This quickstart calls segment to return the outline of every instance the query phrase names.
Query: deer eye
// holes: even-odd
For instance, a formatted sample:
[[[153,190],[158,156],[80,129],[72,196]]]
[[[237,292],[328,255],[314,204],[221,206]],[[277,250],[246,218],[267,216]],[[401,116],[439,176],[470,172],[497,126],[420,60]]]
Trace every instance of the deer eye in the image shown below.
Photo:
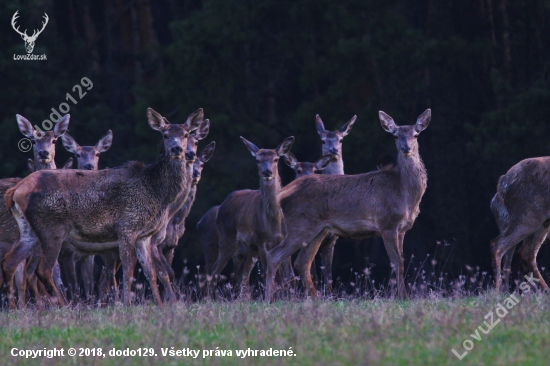
[[[196,145],[198,146],[198,141],[196,141],[195,144]]]
[[[343,143],[343,139],[340,139],[339,142],[342,143]]]
[[[324,140],[321,141],[322,144],[326,144],[326,141]]]
[[[397,139],[399,137],[397,135],[393,135],[394,139]]]
[[[278,162],[279,160],[279,158],[276,158],[275,157],[274,162]]]
[[[99,156],[100,154],[98,151],[95,155],[95,156]]]
[[[298,169],[297,172],[299,174],[303,173],[302,172],[302,169]]]
[[[31,143],[34,144],[36,144],[36,140],[35,139],[31,139]]]
[[[413,135],[413,136],[415,139],[418,138],[418,135]]]
[[[167,138],[169,137],[167,133],[165,133],[164,135],[163,133],[163,138],[165,139],[169,139]]]
[[[52,142],[52,144],[55,144],[57,140],[58,139],[53,139]]]
[[[81,157],[81,154],[75,154],[76,157],[79,158]]]
[[[257,158],[256,161],[259,165],[260,161],[259,158],[258,160]]]

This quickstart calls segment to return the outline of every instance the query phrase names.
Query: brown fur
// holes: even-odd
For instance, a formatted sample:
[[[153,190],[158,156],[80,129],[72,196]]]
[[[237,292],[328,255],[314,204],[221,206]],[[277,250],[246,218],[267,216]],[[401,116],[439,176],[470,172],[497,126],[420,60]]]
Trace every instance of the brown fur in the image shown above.
[[[397,126],[389,116],[380,111],[380,118],[383,129],[395,136],[398,150],[398,165],[393,169],[354,175],[311,175],[297,179],[284,188],[279,195],[281,206],[284,213],[287,230],[287,237],[267,254],[267,275],[266,300],[272,300],[274,289],[274,275],[281,262],[300,249],[304,250],[295,264],[304,285],[310,296],[316,297],[317,293],[311,279],[310,270],[313,259],[324,237],[329,233],[352,239],[360,239],[375,236],[382,236],[394,270],[396,274],[398,295],[403,298],[407,296],[404,282],[403,245],[404,235],[412,226],[419,212],[419,204],[427,185],[427,175],[418,151],[417,135],[428,126],[432,111],[427,110],[419,117],[415,126]]]

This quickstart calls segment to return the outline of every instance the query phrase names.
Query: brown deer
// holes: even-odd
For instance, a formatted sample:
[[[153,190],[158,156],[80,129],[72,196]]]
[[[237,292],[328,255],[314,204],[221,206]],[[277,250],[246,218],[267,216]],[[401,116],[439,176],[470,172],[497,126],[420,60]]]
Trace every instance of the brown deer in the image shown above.
[[[500,177],[497,186],[497,197],[491,203],[491,208],[498,213],[497,222],[501,234],[491,241],[491,247],[493,259],[493,266],[495,273],[495,289],[502,290],[501,265],[503,256],[506,254],[504,268],[504,288],[507,288],[511,262],[515,246],[523,241],[519,252],[522,269],[526,272],[532,272],[534,277],[538,279],[540,287],[544,290],[550,290],[547,285],[537,267],[536,258],[538,251],[550,232],[550,201],[547,197],[547,178],[550,173],[550,157],[540,157],[522,160],[515,165],[504,175]]]
[[[166,260],[163,256],[163,252],[159,249],[160,243],[162,243],[167,233],[167,228],[169,224],[169,220],[176,214],[176,210],[180,209],[185,202],[193,184],[193,176],[194,166],[197,162],[196,157],[196,153],[199,141],[203,139],[208,135],[210,127],[210,123],[208,119],[204,119],[200,124],[198,129],[191,131],[188,138],[185,155],[186,163],[185,168],[188,181],[188,186],[182,190],[182,193],[173,201],[168,210],[165,220],[160,229],[151,239],[152,257],[153,263],[157,271],[157,275],[164,287],[165,300],[171,300],[176,298],[172,288],[171,282],[175,277],[170,265],[166,264]],[[103,302],[108,302],[111,300],[116,300],[118,290],[115,275],[120,262],[119,257],[117,252],[113,252],[108,255],[101,255],[105,265],[103,269],[100,280],[100,297]]]
[[[332,158],[326,169],[323,170],[322,174],[333,174],[344,175],[344,165],[342,156],[343,138],[349,134],[358,116],[354,116],[338,130],[334,131],[329,131],[325,129],[324,124],[319,115],[316,115],[316,121],[315,123],[316,129],[321,139],[323,156],[329,154]],[[327,293],[332,293],[332,266],[334,251],[334,247],[338,238],[335,234],[329,233],[323,240],[319,249],[319,254],[321,262],[321,269],[323,284]],[[314,261],[312,265],[314,274],[316,275],[316,270]],[[297,258],[300,258],[302,250]],[[301,262],[298,259],[297,263]]]
[[[151,239],[152,256],[153,262],[157,271],[157,275],[164,288],[164,298],[169,301],[176,299],[171,283],[175,276],[173,271],[167,263],[167,261],[159,247],[164,241],[170,221],[183,207],[187,199],[192,188],[194,165],[197,158],[197,150],[199,141],[203,139],[208,135],[210,127],[210,123],[208,119],[204,119],[196,130],[191,132],[188,139],[185,155],[186,162],[185,165],[185,173],[187,180],[187,185],[171,204],[168,209],[163,223],[158,231]]]
[[[82,254],[71,250],[69,245],[64,245],[61,249],[58,260],[68,284],[69,295],[73,299],[80,296],[80,287],[77,279],[76,264],[80,264],[80,275],[83,285],[86,298],[90,298],[93,294],[93,285],[94,255]],[[108,150],[112,143],[113,135],[110,129],[105,135],[101,137],[95,146],[81,146],[67,133],[61,136],[63,145],[67,151],[75,155],[77,162],[77,169],[86,170],[98,170],[99,160],[100,154]]]
[[[38,273],[46,285],[48,292],[64,303],[52,280],[52,270],[64,240],[68,237],[78,251],[99,254],[119,249],[123,270],[124,300],[126,305],[130,304],[132,276],[137,257],[148,280],[155,302],[162,307],[162,301],[158,290],[156,272],[152,263],[151,237],[159,230],[166,219],[170,205],[188,185],[185,164],[184,153],[189,132],[197,128],[203,120],[202,108],[191,114],[185,124],[171,124],[157,112],[149,107],[147,114],[149,125],[163,135],[163,141],[160,145],[160,154],[156,162],[148,165],[132,161],[121,167],[94,171],[78,170],[63,170],[35,172],[7,191],[5,196],[6,204],[11,210],[19,226],[21,238],[4,263],[5,279],[12,288],[14,270],[20,262],[29,256],[31,251],[38,243],[38,237],[44,254]]]
[[[216,224],[219,206],[217,205],[208,210],[199,221],[196,226],[199,232],[199,238],[203,251],[205,259],[205,264],[204,271],[208,274],[212,274],[212,269],[218,257],[219,249],[219,236]],[[333,156],[329,155],[325,155],[315,162],[299,162],[290,151],[283,156],[286,164],[295,171],[295,179],[303,176],[322,172],[330,162]],[[234,284],[241,282],[242,272],[244,269],[244,264],[249,260],[255,263],[259,259],[257,255],[247,259],[250,254],[245,248],[240,248],[233,256],[234,270],[235,268]]]
[[[354,175],[311,175],[297,179],[282,189],[279,195],[280,203],[285,217],[287,236],[281,243],[267,253],[267,267],[266,300],[272,301],[274,291],[274,276],[280,264],[298,250],[304,250],[296,260],[295,266],[309,295],[314,298],[318,295],[311,279],[310,270],[313,259],[322,241],[328,232],[346,238],[359,239],[377,236],[382,237],[397,279],[397,292],[399,297],[407,298],[404,280],[403,241],[405,233],[412,227],[419,212],[419,205],[427,185],[427,174],[419,154],[417,136],[428,126],[432,113],[429,109],[420,115],[415,125],[409,126],[398,126],[389,115],[380,110],[379,117],[383,129],[394,136],[398,151],[398,164],[392,168]]]
[[[183,206],[171,219],[166,230],[166,237],[159,247],[159,252],[164,265],[172,280],[174,279],[175,275],[171,267],[174,255],[174,251],[178,244],[179,239],[184,235],[185,229],[185,220],[189,214],[196,196],[197,185],[200,181],[204,164],[210,160],[214,151],[216,145],[215,142],[211,142],[202,149],[193,165],[193,171],[192,176],[191,189]]]
[[[333,156],[329,154],[323,156],[315,162],[299,162],[293,154],[290,152],[284,156],[284,160],[287,165],[294,170],[295,174],[295,179],[311,174],[316,173],[322,173],[327,167],[331,163]]]
[[[256,160],[259,172],[260,182],[260,190],[241,190],[231,193],[219,207],[216,222],[219,235],[219,247],[218,256],[211,273],[213,279],[209,285],[214,285],[218,277],[229,261],[240,248],[245,248],[245,252],[249,253],[243,270],[237,284],[237,291],[243,294],[243,289],[248,287],[250,273],[254,264],[254,253],[258,252],[261,259],[265,260],[265,253],[284,238],[284,220],[277,197],[281,187],[278,171],[278,162],[280,157],[288,153],[294,141],[294,137],[285,138],[276,149],[261,149],[241,136],[241,139],[251,154]]]
[[[47,131],[40,137],[31,124],[26,118],[20,115],[16,115],[18,126],[23,135],[29,139],[33,145],[33,159],[28,159],[27,166],[31,172],[38,170],[51,169],[56,169],[55,159],[55,145],[58,138],[64,134],[68,127],[71,116],[67,114],[58,121],[52,131]],[[7,254],[19,240],[19,230],[16,222],[8,208],[2,199],[0,203],[0,262],[4,259]],[[23,263],[18,269],[17,283],[19,303],[23,306],[26,302],[26,297],[25,293],[27,284],[37,300],[39,299],[38,289],[38,285],[34,276],[34,268],[36,268],[37,261],[33,262]],[[8,178],[6,179],[0,179],[0,195],[3,196],[7,190],[16,185],[22,178]],[[0,270],[0,286],[3,282],[3,276]],[[65,165],[72,164],[72,158]]]

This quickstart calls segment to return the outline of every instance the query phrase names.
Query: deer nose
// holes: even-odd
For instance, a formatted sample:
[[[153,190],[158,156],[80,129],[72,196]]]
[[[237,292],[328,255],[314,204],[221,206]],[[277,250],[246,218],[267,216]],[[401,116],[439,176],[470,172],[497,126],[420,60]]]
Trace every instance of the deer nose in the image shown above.
[[[267,178],[267,177],[271,177],[273,173],[272,172],[271,170],[267,169],[262,171],[262,175]]]
[[[407,145],[407,147],[402,147],[401,149],[404,154],[408,154],[410,153],[410,149]]]
[[[175,146],[171,148],[171,150],[172,154],[177,156],[181,156],[183,151],[183,148],[179,146]]]
[[[194,160],[196,155],[194,151],[187,151],[185,154],[186,160]]]
[[[198,178],[200,175],[201,174],[197,171],[193,171],[192,177],[194,178]]]
[[[42,150],[38,152],[38,154],[41,159],[45,159],[49,158],[49,151],[45,150]]]
[[[94,168],[92,164],[88,163],[89,164],[85,164],[83,167],[84,170],[93,170]]]
[[[329,153],[332,155],[338,155],[338,150],[335,148],[331,148],[330,150],[329,148]]]

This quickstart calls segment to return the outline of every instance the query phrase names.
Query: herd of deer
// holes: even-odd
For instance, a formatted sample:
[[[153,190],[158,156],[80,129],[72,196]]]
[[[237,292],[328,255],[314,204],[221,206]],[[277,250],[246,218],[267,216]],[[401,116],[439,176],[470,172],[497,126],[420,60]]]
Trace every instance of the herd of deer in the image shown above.
[[[191,209],[204,165],[214,153],[215,142],[209,143],[197,154],[199,141],[207,136],[211,124],[200,109],[191,114],[184,124],[172,124],[150,107],[147,112],[149,126],[163,135],[157,162],[147,165],[132,161],[121,167],[98,170],[99,155],[110,148],[113,136],[109,130],[95,146],[80,146],[67,132],[70,116],[66,115],[56,123],[55,128],[39,138],[28,120],[17,114],[18,129],[33,142],[34,159],[29,159],[28,166],[32,174],[25,178],[0,179],[0,193],[5,199],[0,204],[0,282],[10,307],[26,306],[27,290],[39,306],[46,299],[55,304],[66,304],[68,299],[75,301],[81,296],[92,297],[94,293],[94,255],[100,255],[104,264],[98,286],[98,295],[103,302],[118,299],[117,270],[122,265],[123,300],[128,306],[132,301],[132,286],[134,269],[138,260],[149,283],[153,298],[159,306],[162,302],[157,280],[162,283],[166,301],[177,299],[172,286],[175,275],[171,267],[175,249],[185,230],[185,220]],[[316,117],[315,125],[322,142],[322,157],[314,163],[299,162],[290,151],[295,137],[285,138],[276,149],[262,149],[242,137],[243,142],[257,163],[260,181],[259,190],[241,190],[231,193],[220,205],[212,207],[197,224],[205,257],[206,287],[213,296],[221,272],[232,258],[234,267],[234,285],[238,294],[248,297],[251,271],[258,259],[265,270],[266,300],[273,301],[276,281],[283,284],[295,280],[291,257],[299,251],[293,265],[308,295],[315,299],[317,292],[311,276],[315,255],[320,252],[323,285],[331,292],[331,271],[334,247],[338,237],[359,239],[381,235],[396,277],[397,296],[407,298],[404,276],[403,240],[419,213],[419,204],[427,186],[427,174],[419,153],[417,137],[429,124],[432,115],[429,109],[420,115],[414,125],[398,126],[388,114],[379,111],[379,119],[383,129],[394,136],[398,151],[397,163],[365,174],[344,175],[342,152],[343,139],[354,126],[355,116],[336,131],[326,130],[320,116]],[[501,233],[491,242],[496,288],[507,290],[512,258],[516,244],[522,242],[520,254],[522,268],[537,276],[543,289],[549,289],[536,266],[536,254],[550,231],[550,197],[547,183],[550,178],[550,157],[522,160],[500,178],[491,206]],[[72,157],[61,169],[55,170],[55,144],[58,137],[62,139],[63,146],[77,158],[78,169],[72,170]],[[278,162],[281,157],[295,172],[296,179],[282,188],[278,172]],[[501,275],[501,262],[504,255],[504,284]]]

